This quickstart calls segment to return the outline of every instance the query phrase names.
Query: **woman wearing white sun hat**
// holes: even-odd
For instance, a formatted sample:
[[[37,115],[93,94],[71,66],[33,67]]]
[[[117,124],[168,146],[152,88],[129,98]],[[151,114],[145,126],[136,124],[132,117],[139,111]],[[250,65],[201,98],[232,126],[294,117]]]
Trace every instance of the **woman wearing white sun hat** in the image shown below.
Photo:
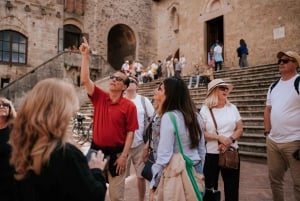
[[[232,146],[238,149],[238,145],[236,140],[240,138],[243,132],[243,127],[240,114],[236,106],[228,101],[227,97],[234,87],[221,79],[213,79],[208,85],[208,89],[206,98],[200,112],[203,118],[205,125],[205,132],[206,146],[207,150],[204,167],[205,182],[206,188],[218,190],[218,178],[220,170],[224,184],[225,201],[238,201],[239,197],[239,188],[240,168],[236,169],[228,169],[222,168],[218,165],[219,155],[220,152],[224,152],[228,147]],[[213,120],[212,114],[213,114],[217,125],[217,130]]]

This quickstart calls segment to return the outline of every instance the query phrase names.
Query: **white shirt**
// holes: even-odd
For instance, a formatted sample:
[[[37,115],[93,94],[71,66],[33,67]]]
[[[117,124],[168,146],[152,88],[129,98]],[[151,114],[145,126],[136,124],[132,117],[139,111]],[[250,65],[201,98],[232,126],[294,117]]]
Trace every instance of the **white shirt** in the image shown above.
[[[272,107],[270,116],[271,124],[271,130],[269,135],[267,136],[271,139],[277,143],[284,143],[291,142],[296,140],[300,140],[300,97],[297,93],[294,86],[294,82],[298,74],[289,80],[285,81],[280,79],[276,86],[275,86],[270,94],[270,87],[267,96],[266,106],[267,105]]]
[[[136,147],[142,143],[144,143],[143,140],[143,133],[145,125],[144,118],[145,113],[142,102],[141,97],[142,97],[141,95],[137,95],[134,99],[130,99],[136,106],[137,111],[138,123],[139,127],[138,130],[136,130],[134,134],[134,139],[131,148],[132,148]],[[146,115],[151,118],[154,114],[154,109],[150,101],[146,96],[145,98],[145,106],[147,111]]]
[[[239,112],[236,106],[230,103],[231,104],[227,104],[222,108],[213,108],[212,111],[214,115],[217,125],[218,130],[218,134],[223,136],[230,137],[234,132],[236,128],[236,123],[241,120],[241,117]],[[209,133],[214,134],[216,134],[216,129],[211,115],[209,109],[206,105],[203,105],[201,109],[200,113],[204,121],[205,126],[205,130]],[[218,147],[218,141],[216,140],[210,140],[212,141],[207,141],[206,147],[207,149],[207,153],[219,154]],[[238,145],[236,140],[232,145],[233,147],[238,148]]]

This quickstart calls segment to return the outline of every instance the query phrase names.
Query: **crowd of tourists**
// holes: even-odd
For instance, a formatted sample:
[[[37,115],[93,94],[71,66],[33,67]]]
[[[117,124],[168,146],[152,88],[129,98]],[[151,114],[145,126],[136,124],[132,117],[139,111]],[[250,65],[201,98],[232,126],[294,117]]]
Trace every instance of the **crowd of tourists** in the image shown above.
[[[213,79],[207,75],[204,81],[207,91],[203,105],[199,113],[188,90],[192,87],[193,75],[187,85],[180,76],[181,70],[185,64],[185,58],[173,59],[176,66],[174,74],[169,71],[153,91],[153,103],[147,98],[137,93],[139,85],[142,81],[139,75],[133,75],[127,66],[110,75],[108,91],[103,90],[90,79],[90,53],[88,41],[84,38],[79,50],[82,56],[81,81],[94,107],[93,122],[93,140],[86,156],[72,140],[71,135],[67,131],[71,118],[79,108],[79,102],[74,86],[64,81],[54,78],[42,80],[26,95],[17,113],[11,101],[5,98],[0,98],[0,201],[41,200],[45,201],[62,200],[105,200],[107,190],[111,201],[123,201],[125,192],[125,180],[129,173],[130,165],[133,164],[137,177],[138,201],[146,200],[201,201],[220,200],[220,191],[218,184],[220,172],[224,185],[224,201],[239,201],[240,163],[238,140],[243,134],[243,122],[237,106],[228,100],[228,96],[235,87],[221,79]],[[300,61],[300,57],[295,51],[277,53],[279,69],[281,79],[270,86],[267,96],[264,119],[270,182],[274,201],[284,201],[283,185],[284,181],[284,173],[289,167],[293,176],[295,200],[300,200],[300,129],[298,121],[300,114],[299,77],[297,71]],[[194,74],[198,87],[202,75]],[[145,190],[149,189],[148,198]],[[196,71],[200,71],[196,65]]]

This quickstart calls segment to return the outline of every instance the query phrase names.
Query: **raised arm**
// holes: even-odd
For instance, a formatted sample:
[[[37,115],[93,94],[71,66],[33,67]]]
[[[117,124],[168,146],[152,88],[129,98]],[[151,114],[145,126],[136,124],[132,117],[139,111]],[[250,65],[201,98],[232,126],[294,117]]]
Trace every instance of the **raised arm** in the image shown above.
[[[95,86],[91,79],[90,78],[90,74],[89,67],[90,63],[89,46],[86,38],[84,37],[82,37],[83,41],[79,48],[80,52],[82,56],[81,73],[80,72],[81,84],[83,84],[84,85],[87,92],[90,97],[93,93],[95,88]]]

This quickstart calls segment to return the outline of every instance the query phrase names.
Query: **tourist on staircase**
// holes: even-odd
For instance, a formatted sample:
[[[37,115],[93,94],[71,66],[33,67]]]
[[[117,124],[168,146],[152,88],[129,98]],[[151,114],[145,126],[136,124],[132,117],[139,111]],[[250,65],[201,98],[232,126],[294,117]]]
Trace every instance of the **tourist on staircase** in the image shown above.
[[[16,191],[17,201],[37,201],[35,200],[52,201],[57,200],[64,201],[68,200],[85,201],[104,201],[107,189],[105,179],[102,171],[107,162],[102,152],[93,153],[89,163],[80,149],[75,145],[70,135],[67,131],[71,118],[79,108],[79,101],[75,89],[73,85],[62,80],[54,78],[49,78],[38,82],[30,92],[26,96],[18,111],[17,117],[15,118],[9,141],[12,147],[12,152],[10,161],[15,170],[14,174],[16,181]]]
[[[89,48],[88,43],[85,37],[83,37],[83,42],[80,47],[80,51],[82,55],[81,80],[94,107],[94,111],[93,120],[94,124],[93,131],[93,140],[90,148],[87,154],[87,159],[94,150],[100,150],[104,153],[106,158],[108,158],[108,165],[104,171],[108,178],[109,186],[109,195],[111,201],[124,201],[124,196],[126,172],[126,165],[127,159],[134,137],[134,131],[138,129],[137,111],[133,102],[123,97],[123,93],[129,85],[130,81],[128,77],[123,73],[119,71],[110,76],[108,93],[97,86],[96,86],[90,78],[90,73],[89,69],[90,61]]]
[[[0,97],[0,200],[3,201],[14,201],[15,197],[14,186],[14,176],[13,178],[14,171],[13,167],[10,165],[9,161],[11,153],[11,146],[9,142],[9,139],[12,128],[13,122],[16,116],[16,112],[13,105],[11,101],[3,97]]]
[[[147,125],[147,119],[150,119],[154,113],[154,109],[150,101],[147,97],[137,94],[138,85],[138,81],[136,77],[130,76],[129,75],[130,83],[126,91],[124,97],[125,97],[132,101],[135,105],[137,109],[137,115],[138,119],[139,129],[135,131],[134,135],[134,139],[130,150],[128,156],[126,170],[128,176],[130,169],[131,163],[133,164],[136,171],[137,181],[137,187],[139,196],[139,201],[144,201],[145,197],[146,187],[146,181],[141,175],[142,170],[144,166],[143,156],[143,152],[145,148],[145,144],[143,140],[143,134],[144,130]]]
[[[274,201],[284,201],[284,175],[289,167],[294,184],[293,188],[294,192],[295,200],[300,201],[300,126],[299,122],[300,116],[300,103],[299,86],[300,76],[297,72],[300,62],[300,58],[299,54],[293,51],[288,51],[286,52],[280,52],[277,54],[279,69],[281,75],[280,79],[272,84],[268,90],[264,118],[265,133],[267,144],[267,161],[269,172],[269,177]]]
[[[239,201],[239,190],[240,168],[239,160],[236,169],[223,168],[219,166],[219,155],[232,147],[238,149],[237,141],[243,133],[243,128],[241,116],[236,106],[228,101],[227,97],[234,87],[220,79],[213,79],[208,85],[207,95],[200,112],[203,118],[205,125],[205,135],[207,152],[205,157],[204,172],[206,188],[217,190],[218,188],[219,173],[221,172],[224,184],[225,201]],[[205,196],[204,201],[209,201]]]
[[[205,154],[205,147],[202,126],[203,125],[202,120],[190,96],[188,88],[182,79],[175,77],[171,77],[166,79],[161,83],[160,83],[155,93],[156,112],[162,115],[161,120],[159,140],[153,138],[153,142],[156,146],[153,145],[153,151],[155,154],[155,162],[152,167],[153,176],[150,185],[150,201],[152,201],[156,196],[161,197],[160,182],[164,183],[163,179],[165,179],[163,175],[173,156],[180,152],[180,146],[178,145],[178,141],[176,137],[176,130],[172,122],[172,118],[178,124],[178,133],[180,140],[182,143],[183,153],[193,161],[193,167],[197,173],[202,173]],[[182,187],[184,185],[180,180],[176,179],[174,181],[178,181],[181,183],[176,183],[173,190],[169,192],[163,191],[163,200],[188,201],[187,196],[188,190],[184,191]],[[183,167],[186,168],[185,161]]]

